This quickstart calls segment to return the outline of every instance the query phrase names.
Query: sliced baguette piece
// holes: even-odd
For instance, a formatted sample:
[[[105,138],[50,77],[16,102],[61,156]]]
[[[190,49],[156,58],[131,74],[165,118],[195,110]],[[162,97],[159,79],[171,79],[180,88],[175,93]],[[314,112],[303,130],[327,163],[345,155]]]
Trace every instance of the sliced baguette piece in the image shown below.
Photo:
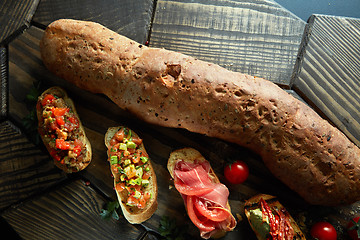
[[[62,161],[56,160],[53,156],[54,160],[54,164],[59,168],[68,173],[78,172],[86,168],[90,164],[92,157],[92,150],[90,142],[86,136],[84,128],[81,122],[73,101],[69,97],[67,93],[62,87],[54,86],[44,91],[38,98],[36,109],[37,116],[38,122],[38,127],[39,133],[43,142],[49,153],[51,153],[54,149],[51,145],[54,143],[50,143],[52,139],[48,136],[44,135],[46,134],[43,129],[44,125],[44,119],[42,115],[42,107],[41,102],[47,94],[51,94],[56,96],[64,100],[65,104],[70,110],[73,114],[75,118],[77,118],[79,125],[79,130],[77,134],[78,140],[80,140],[85,148],[85,155],[80,161],[77,157],[77,161],[73,164],[69,165],[71,164],[62,163]]]
[[[200,152],[192,148],[183,148],[174,151],[170,153],[169,160],[168,158],[167,168],[172,178],[174,178],[174,169],[177,161],[180,160],[191,163],[195,162],[195,160],[199,162],[206,161],[206,159],[202,156]],[[213,183],[220,183],[219,179],[211,167],[210,166],[209,176]],[[219,238],[225,236],[226,232],[228,231],[220,231],[210,237],[215,238]],[[227,205],[226,205],[230,213],[231,213],[231,208],[229,203],[227,200]]]
[[[279,209],[285,209],[284,207],[278,200],[275,196],[264,194],[259,194],[255,196],[254,196],[246,201],[244,207],[246,216],[252,229],[255,233],[258,239],[261,240],[266,240],[266,238],[263,238],[256,229],[250,220],[250,211],[256,209],[261,209],[261,207],[260,202],[261,198],[268,204],[271,209],[275,207]],[[304,235],[295,221],[287,211],[286,211],[285,215],[290,221],[291,225],[293,228],[295,233],[294,240],[306,240],[305,236]]]
[[[144,209],[140,209],[134,206],[130,206],[126,205],[127,199],[128,198],[127,189],[120,192],[115,189],[118,199],[120,205],[124,216],[131,224],[138,224],[143,222],[149,219],[157,209],[157,202],[158,188],[157,184],[156,175],[152,166],[150,158],[149,157],[148,164],[150,176],[149,181],[150,182],[147,188],[151,193],[151,197],[149,201]],[[116,127],[109,127],[105,135],[105,145],[109,149],[111,140],[118,131],[125,128],[129,130],[131,129],[122,126]],[[141,143],[139,147],[142,151],[146,153],[146,151],[143,143]],[[132,135],[132,136],[139,137],[135,132],[131,130]],[[116,174],[111,167],[112,174],[114,175]],[[114,178],[114,186],[116,186],[116,178]]]

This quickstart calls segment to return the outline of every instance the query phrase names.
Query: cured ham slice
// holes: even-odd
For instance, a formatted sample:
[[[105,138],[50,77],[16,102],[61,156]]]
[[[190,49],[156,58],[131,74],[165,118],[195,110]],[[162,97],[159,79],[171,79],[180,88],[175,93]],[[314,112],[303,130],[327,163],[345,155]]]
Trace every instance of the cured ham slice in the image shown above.
[[[231,231],[236,225],[236,221],[231,213],[227,203],[228,201],[229,192],[226,186],[220,183],[214,182],[210,176],[210,165],[207,161],[195,162],[191,163],[180,160],[176,162],[174,173],[174,183],[176,188],[182,195],[189,217],[194,224],[199,228],[201,237],[207,239],[221,231]]]

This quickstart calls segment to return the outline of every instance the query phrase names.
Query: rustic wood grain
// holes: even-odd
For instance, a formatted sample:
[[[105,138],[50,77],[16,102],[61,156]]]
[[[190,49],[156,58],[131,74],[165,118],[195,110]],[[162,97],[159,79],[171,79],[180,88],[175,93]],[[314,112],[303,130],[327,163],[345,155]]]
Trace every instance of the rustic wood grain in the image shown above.
[[[241,186],[231,186],[231,203],[234,213],[243,214],[242,207],[245,200],[258,192],[271,192],[292,201],[303,202],[300,198],[271,175],[258,156],[242,148],[216,139],[193,133],[180,129],[172,129],[155,126],[144,123],[127,112],[120,109],[106,97],[99,95],[95,95],[75,87],[61,79],[54,76],[46,70],[41,61],[38,46],[43,30],[31,26],[27,31],[9,45],[10,72],[9,115],[16,122],[20,124],[22,119],[28,112],[24,98],[36,80],[41,80],[44,88],[54,85],[58,85],[65,88],[74,102],[93,148],[93,157],[92,162],[88,168],[79,174],[90,180],[92,184],[110,198],[114,200],[116,199],[111,172],[107,161],[106,150],[103,137],[108,127],[122,125],[129,126],[144,139],[145,146],[152,160],[157,174],[159,190],[158,202],[159,206],[153,217],[142,225],[156,232],[159,226],[159,221],[163,215],[179,218],[179,223],[189,223],[182,198],[172,185],[171,179],[166,167],[168,157],[171,151],[183,147],[193,147],[199,150],[211,163],[213,167],[223,182],[222,170],[227,158],[242,158],[247,161],[252,171],[249,181]],[[242,221],[233,233],[229,234],[227,239],[246,239],[254,233],[247,227],[247,221]],[[193,237],[199,238],[199,233],[194,225],[189,224],[189,231]]]
[[[293,79],[293,87],[300,95],[309,100],[310,104],[314,105],[324,115],[348,136],[348,137],[360,147],[360,38],[360,19],[356,19],[330,16],[314,15],[309,20],[309,24],[306,35],[304,37],[302,50],[299,55],[299,60]]]
[[[218,64],[231,70],[265,78],[282,85],[287,86],[290,82],[290,78],[296,58],[304,29],[306,23],[273,1],[267,0],[251,1],[219,0],[205,1],[201,0],[191,1],[184,0],[164,1],[159,0],[157,4],[150,40],[150,45],[154,47],[161,47],[180,52],[211,62]]]
[[[0,43],[5,43],[11,41],[11,36],[23,30],[28,26],[38,4],[39,0],[19,0],[15,1],[11,0],[2,0],[0,3]]]
[[[0,100],[0,120],[4,119],[7,115],[8,111],[8,51],[7,47],[0,46],[0,51]]]
[[[127,224],[125,219],[122,217],[117,221],[112,219],[108,220],[102,219],[100,215],[101,210],[106,204],[107,200],[97,193],[90,187],[85,185],[82,180],[77,180],[62,186],[59,188],[35,198],[29,200],[19,205],[4,212],[2,216],[16,231],[22,239],[137,239],[145,230],[139,226]]]
[[[105,0],[101,1],[91,0],[82,0],[74,2],[73,0],[43,0],[40,3],[34,16],[33,20],[36,24],[40,24],[46,26],[53,21],[62,18],[68,18],[80,20],[87,20],[97,22],[105,26],[138,42],[145,43],[147,39],[153,10],[154,0]]]
[[[65,179],[65,174],[60,171],[54,166],[52,161],[47,154],[40,150],[39,147],[30,142],[24,134],[21,134],[20,130],[8,121],[5,121],[0,124],[0,206],[0,210],[5,208],[34,194],[39,193],[50,186],[60,181]]]
[[[129,113],[120,109],[107,98],[101,95],[93,94],[77,88],[65,81],[56,77],[46,70],[40,59],[38,43],[44,31],[36,27],[31,27],[9,45],[9,78],[10,84],[9,103],[9,114],[12,120],[17,123],[28,113],[24,97],[36,80],[41,80],[44,88],[55,85],[64,87],[74,101],[77,109],[93,148],[94,154],[91,165],[78,175],[90,180],[92,186],[100,191],[112,200],[116,199],[110,170],[106,155],[106,150],[103,137],[108,127],[126,125],[135,131],[144,141],[145,146],[151,158],[157,175],[159,191],[158,202],[158,208],[152,218],[141,225],[146,229],[157,232],[162,215],[176,218],[180,224],[188,224],[191,238],[200,239],[198,229],[192,224],[187,216],[182,199],[174,187],[166,167],[167,159],[171,151],[183,147],[193,147],[200,151],[209,161],[222,182],[228,185],[230,192],[229,201],[234,215],[238,214],[239,218],[238,224],[234,231],[226,235],[225,239],[255,239],[254,234],[250,228],[244,215],[243,208],[245,200],[258,193],[266,193],[276,195],[297,221],[303,225],[303,229],[308,233],[309,228],[315,221],[326,219],[335,225],[339,231],[340,236],[345,236],[344,227],[349,218],[360,213],[360,203],[340,208],[327,208],[309,206],[303,200],[274,177],[263,164],[259,156],[239,146],[216,139],[193,133],[180,129],[165,128],[144,123]],[[61,227],[66,229],[66,234],[70,234],[70,228],[82,227],[90,232],[95,230],[106,235],[118,231],[105,228],[95,218],[91,218],[96,224],[84,228],[84,217],[77,219],[73,213],[85,214],[85,209],[93,214],[95,209],[87,206],[92,199],[83,197],[83,190],[78,189],[70,192],[69,199],[78,199],[74,202],[80,202],[86,207],[76,210],[75,205],[68,206],[52,196],[58,196],[58,191],[49,192],[35,200],[31,200],[29,207],[17,208],[6,216],[13,216],[7,219],[18,232],[21,225],[20,215],[26,213],[27,209],[34,212],[34,207],[50,200],[57,203],[56,211],[62,210],[70,216],[66,217],[60,212]],[[232,185],[226,182],[222,172],[228,158],[233,159],[243,159],[250,167],[250,176],[244,184],[238,185]],[[123,222],[119,227],[128,229],[133,234],[134,226]],[[46,209],[41,208],[39,212],[34,214],[39,220],[42,213],[48,214]],[[125,235],[119,235],[123,239],[137,238],[125,232]],[[140,231],[139,237],[150,236]],[[58,235],[58,229],[54,228],[54,235]],[[63,190],[67,193],[71,190]]]

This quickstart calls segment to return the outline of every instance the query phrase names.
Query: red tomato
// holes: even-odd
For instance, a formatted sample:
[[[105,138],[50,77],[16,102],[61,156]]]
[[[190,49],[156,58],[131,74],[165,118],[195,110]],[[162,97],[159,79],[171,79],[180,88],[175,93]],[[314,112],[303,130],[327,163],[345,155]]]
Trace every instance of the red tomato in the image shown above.
[[[53,95],[49,94],[47,94],[43,99],[41,102],[42,106],[46,106],[44,105],[49,104],[53,102],[54,99],[55,101],[55,97]]]
[[[125,136],[123,129],[119,130],[117,133],[116,132],[114,136],[117,141],[119,142],[123,142],[124,134]]]
[[[141,209],[145,208],[146,204],[146,201],[143,195],[139,198],[139,202],[137,206],[137,207]]]
[[[73,148],[73,152],[77,155],[75,156],[79,156],[81,152],[81,146],[80,145],[77,145]]]
[[[314,224],[311,229],[310,234],[314,239],[323,240],[336,240],[337,238],[337,233],[335,229],[330,223],[326,222],[319,222],[315,224]]]
[[[65,113],[69,111],[69,108],[59,108],[55,107],[51,109],[52,112],[55,117],[63,116]]]
[[[231,183],[234,184],[238,184],[242,183],[248,178],[249,174],[249,169],[246,163],[242,161],[238,160],[234,162],[225,166],[224,171],[225,178]]]
[[[151,193],[149,192],[145,192],[144,197],[144,198],[147,202],[151,197]]]
[[[56,148],[63,150],[68,150],[70,148],[70,144],[63,139],[56,139]]]
[[[122,192],[125,188],[125,182],[118,182],[120,183],[116,183],[116,187],[115,187],[118,192]]]
[[[56,161],[60,161],[61,159],[61,157],[57,154],[56,150],[52,149],[50,152],[50,154]]]
[[[359,223],[360,216],[354,218],[348,223],[347,227],[348,233],[352,240],[360,240],[360,221]]]
[[[78,128],[79,124],[78,120],[74,117],[69,117],[68,119],[71,123],[75,125],[76,128],[77,126]]]
[[[139,200],[132,196],[129,196],[127,202],[130,206],[137,206],[139,202]]]
[[[56,119],[56,123],[60,126],[63,126],[65,124],[64,117],[60,116],[56,116],[55,119]]]
[[[147,180],[150,178],[150,173],[148,172],[144,172],[146,173],[143,173],[142,179]]]
[[[136,145],[140,145],[141,144],[143,140],[137,137],[133,136],[132,139],[132,140]]]

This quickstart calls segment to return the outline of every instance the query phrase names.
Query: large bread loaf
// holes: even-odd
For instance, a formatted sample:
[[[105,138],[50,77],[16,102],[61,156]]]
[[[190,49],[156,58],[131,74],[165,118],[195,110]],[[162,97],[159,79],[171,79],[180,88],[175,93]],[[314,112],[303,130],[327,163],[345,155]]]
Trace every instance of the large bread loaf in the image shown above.
[[[40,44],[42,59],[49,70],[80,87],[95,93],[102,93],[106,95],[120,107],[128,110],[147,122],[164,126],[180,128],[218,138],[247,147],[260,154],[264,162],[271,172],[311,204],[336,205],[355,202],[360,199],[360,150],[344,134],[324,120],[313,110],[287,93],[271,82],[263,79],[227,70],[217,65],[199,60],[176,52],[143,46],[96,23],[71,20],[58,20],[49,25]]]

